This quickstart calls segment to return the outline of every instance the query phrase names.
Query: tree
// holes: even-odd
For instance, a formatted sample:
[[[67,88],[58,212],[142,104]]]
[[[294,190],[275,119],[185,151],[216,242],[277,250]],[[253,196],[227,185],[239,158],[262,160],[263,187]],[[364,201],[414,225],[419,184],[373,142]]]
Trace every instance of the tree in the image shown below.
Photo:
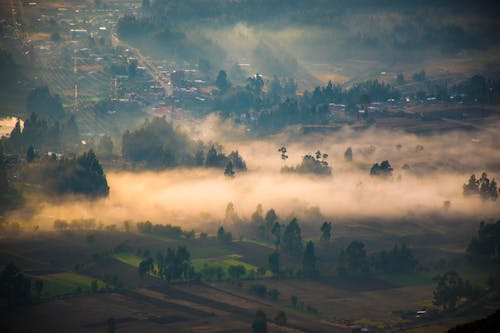
[[[270,290],[269,289],[268,294],[271,298],[271,299],[275,301],[279,299],[278,298],[280,294],[279,290],[278,290],[275,288],[274,288]]]
[[[468,195],[472,195],[479,194],[479,182],[476,178],[475,174],[472,174],[470,178],[469,179],[468,183],[463,185],[463,194],[467,196]]]
[[[275,244],[277,251],[280,247],[281,239],[281,225],[278,223],[280,222],[275,222],[272,228],[272,234],[274,238]]]
[[[321,228],[322,235],[321,236],[321,240],[324,241],[328,241],[331,239],[331,235],[332,223],[330,222],[325,221],[322,225]]]
[[[235,173],[233,170],[233,165],[232,161],[228,161],[225,168],[224,173],[225,176],[230,177],[234,177]]]
[[[298,303],[298,297],[296,295],[292,295],[290,298],[291,303],[293,307],[296,307]]]
[[[380,162],[380,166],[377,162],[372,167],[370,171],[370,175],[373,176],[389,177],[392,176],[393,169],[390,164],[388,160],[387,160]]]
[[[246,270],[245,266],[241,265],[230,265],[228,269],[228,273],[232,281],[233,280],[235,282],[239,280],[240,278],[246,274]]]
[[[467,248],[467,253],[474,258],[484,258],[490,261],[500,261],[500,220],[497,220],[496,223],[489,223],[481,222],[479,228],[477,236],[472,238]]]
[[[114,144],[110,136],[106,135],[102,137],[101,138],[97,150],[99,154],[106,156],[111,156],[113,153]]]
[[[309,277],[314,277],[317,273],[316,263],[317,259],[315,255],[314,244],[311,240],[306,245],[306,246],[303,257],[302,265],[302,269],[304,276]]]
[[[216,79],[215,84],[217,87],[221,92],[225,92],[230,86],[231,85],[227,78],[227,75],[225,71],[224,70],[220,70],[218,74]]]
[[[13,309],[20,305],[28,304],[31,300],[31,279],[25,276],[23,272],[13,263],[11,261],[4,269],[0,277],[0,295],[6,298],[8,306]]]
[[[44,285],[44,284],[43,280],[37,279],[35,282],[34,286],[36,293],[37,297],[39,298],[41,297]]]
[[[344,155],[345,160],[349,162],[351,162],[353,158],[353,155],[351,147],[348,147],[345,152]]]
[[[279,277],[280,271],[280,253],[277,251],[275,251],[269,255],[268,258],[268,264],[269,268],[274,275],[278,277]]]
[[[287,253],[295,255],[299,255],[302,251],[303,246],[302,241],[301,234],[301,230],[296,218],[293,218],[291,222],[287,225],[284,231],[282,239],[282,247]]]
[[[107,333],[115,333],[116,331],[116,322],[115,318],[111,317],[107,319]]]
[[[454,271],[448,271],[442,276],[438,276],[437,283],[436,287],[433,293],[433,304],[439,306],[443,306],[444,310],[454,309],[458,300],[464,296],[464,282],[460,276]]]
[[[28,163],[31,163],[35,158],[35,154],[33,146],[34,145],[30,145],[28,148],[26,155],[26,159]]]
[[[223,227],[221,227],[223,226],[219,227],[217,234],[217,241],[224,243],[230,243],[232,240],[232,234],[229,232],[226,233]]]
[[[284,311],[280,310],[275,314],[274,318],[273,318],[277,325],[284,326],[287,324],[287,319],[286,315]]]
[[[147,258],[139,263],[138,272],[141,279],[143,279],[145,275],[149,272],[151,272],[154,270],[154,266],[153,259],[151,258]]]
[[[358,273],[364,271],[368,269],[367,262],[367,257],[364,243],[360,241],[352,241],[348,246],[342,253],[341,256],[348,270],[353,273]]]
[[[267,320],[266,315],[263,310],[259,309],[256,312],[254,320],[252,324],[252,333],[267,333]]]

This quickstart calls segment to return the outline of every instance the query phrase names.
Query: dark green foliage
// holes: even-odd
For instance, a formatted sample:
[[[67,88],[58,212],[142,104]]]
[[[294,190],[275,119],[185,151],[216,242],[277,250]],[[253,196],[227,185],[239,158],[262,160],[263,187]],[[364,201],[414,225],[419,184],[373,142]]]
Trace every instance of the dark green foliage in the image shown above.
[[[3,49],[0,49],[0,86],[4,87],[13,86],[13,83],[19,79],[20,75],[19,69],[17,65],[14,61],[12,55],[7,51]]]
[[[280,253],[277,251],[275,251],[269,255],[268,258],[268,264],[269,268],[274,275],[279,276],[280,270]]]
[[[104,135],[104,136],[100,138],[99,143],[97,148],[97,152],[99,156],[106,157],[110,157],[113,153],[113,149],[114,145],[112,140],[110,136],[106,135]]]
[[[224,228],[222,226],[220,227],[219,228],[217,234],[217,240],[222,243],[230,243],[232,240],[232,234],[229,232],[225,232]]]
[[[465,286],[464,282],[460,276],[454,271],[448,271],[442,276],[438,276],[437,280],[437,284],[433,294],[433,304],[437,306],[443,306],[444,310],[454,309],[459,299],[465,296]]]
[[[413,255],[412,251],[403,243],[400,247],[398,244],[394,245],[393,249],[389,252],[384,251],[376,253],[372,256],[372,264],[375,270],[380,271],[386,273],[410,273],[414,272],[417,266],[418,262]]]
[[[234,168],[240,171],[246,171],[247,169],[245,161],[243,159],[239,153],[237,149],[236,151],[232,151],[227,157],[227,159],[231,162],[232,162]]]
[[[273,288],[268,291],[268,295],[272,300],[277,301],[279,297],[280,293],[277,289]]]
[[[500,262],[500,220],[498,220],[494,223],[489,223],[481,222],[479,228],[477,237],[472,238],[467,248],[467,252],[471,257],[476,258],[481,258],[492,261]]]
[[[138,268],[138,272],[141,279],[143,279],[145,275],[149,272],[153,272],[154,268],[154,263],[152,258],[148,258],[146,259],[141,261]]]
[[[176,129],[163,118],[156,118],[152,120],[146,120],[142,127],[132,132],[127,131],[123,136],[122,143],[122,155],[127,159],[134,162],[143,163],[147,166],[156,168],[160,168],[182,166],[204,166],[209,167],[224,168],[229,160],[233,163],[233,167],[239,170],[246,170],[245,163],[237,151],[231,153],[228,158],[221,152],[221,148],[212,143],[209,149],[205,149],[204,143],[191,141],[185,134]],[[207,150],[206,158],[203,154]]]
[[[21,203],[22,199],[21,195],[19,193],[15,188],[11,186],[8,175],[7,161],[3,152],[3,147],[0,141],[0,213],[4,211],[13,209],[17,207]]]
[[[318,271],[316,265],[317,258],[316,257],[314,248],[314,244],[312,241],[308,241],[310,242],[307,242],[303,257],[302,264],[302,271],[305,277],[315,277],[318,273]]]
[[[304,155],[303,159],[301,164],[294,167],[286,167],[286,166],[281,169],[281,172],[292,172],[308,174],[312,174],[328,176],[332,175],[332,169],[324,159],[318,159],[311,155]]]
[[[238,281],[246,274],[246,270],[245,266],[241,265],[230,265],[228,269],[228,274],[232,281]]]
[[[277,325],[284,326],[287,324],[287,319],[286,315],[284,311],[280,310],[274,315],[273,319],[276,323]]]
[[[166,254],[158,253],[156,257],[156,261],[158,268],[158,274],[161,278],[169,283],[173,281],[189,281],[195,277],[194,270],[191,264],[191,259],[190,254],[186,247],[182,246],[178,246],[176,250],[168,248]]]
[[[364,243],[360,241],[352,241],[347,247],[341,254],[342,269],[346,271],[347,273],[356,274],[367,272],[369,270],[367,256]]]
[[[228,79],[227,76],[226,72],[224,70],[220,70],[218,74],[216,79],[215,84],[220,91],[223,92],[230,88],[231,84]]]
[[[30,163],[35,159],[35,154],[34,149],[32,145],[30,145],[26,153],[26,160],[29,164]]]
[[[282,249],[286,252],[293,255],[301,255],[303,247],[300,227],[296,218],[294,218],[285,228],[282,238]]]
[[[489,200],[496,201],[499,193],[495,179],[490,180],[485,172],[483,172],[480,179],[478,181],[475,175],[471,175],[470,179],[469,179],[468,183],[463,185],[463,194],[467,196],[472,195],[480,195],[481,199],[485,201]]]
[[[281,224],[280,226],[279,222],[275,222],[272,228],[272,235],[274,239],[274,244],[275,242],[276,249],[279,249],[281,244]]]
[[[194,149],[194,143],[189,140],[186,135],[174,129],[172,125],[163,118],[156,118],[152,121],[146,120],[142,127],[132,132],[127,131],[123,136],[122,143],[122,153],[125,158],[135,162],[142,162],[152,167],[164,167],[182,165],[189,165],[193,159],[192,152]]]
[[[252,284],[249,288],[249,292],[260,297],[264,297],[266,296],[268,291],[266,286],[262,284]]]
[[[326,221],[322,224],[321,229],[321,234],[322,232],[321,239],[323,241],[328,241],[331,239],[331,235],[332,223],[327,221]]]
[[[392,176],[393,169],[390,164],[388,160],[387,160],[380,162],[380,165],[377,163],[374,164],[370,170],[370,175],[373,176],[388,177]]]
[[[209,265],[205,264],[202,269],[202,272],[201,272],[203,279],[211,281],[221,281],[224,277],[225,273],[223,268],[220,266]]]
[[[153,224],[149,221],[141,222],[137,223],[137,228],[139,232],[146,233],[152,233],[176,239],[180,239],[184,236],[185,237],[188,232],[184,231],[180,226],[174,226],[169,224],[165,225],[159,224]]]
[[[8,263],[2,272],[0,279],[0,295],[7,299],[7,303],[9,308],[13,309],[19,306],[29,304],[31,301],[31,279],[25,276],[21,270],[13,263]]]
[[[57,95],[52,95],[49,90],[48,86],[41,86],[43,87],[36,88],[31,91],[27,97],[26,104],[26,109],[28,113],[35,113],[39,114],[42,118],[49,119],[56,121],[61,120],[65,115],[60,97]]]
[[[206,167],[214,167],[221,168],[226,166],[227,159],[225,155],[221,153],[219,153],[215,147],[215,145],[211,145],[207,153],[205,164]]]
[[[253,320],[252,327],[252,333],[267,333],[267,319],[266,315],[263,310],[259,309],[258,309],[255,315],[254,322]]]
[[[234,177],[235,173],[233,169],[233,163],[230,161],[228,161],[225,168],[224,173],[224,175],[230,177]]]

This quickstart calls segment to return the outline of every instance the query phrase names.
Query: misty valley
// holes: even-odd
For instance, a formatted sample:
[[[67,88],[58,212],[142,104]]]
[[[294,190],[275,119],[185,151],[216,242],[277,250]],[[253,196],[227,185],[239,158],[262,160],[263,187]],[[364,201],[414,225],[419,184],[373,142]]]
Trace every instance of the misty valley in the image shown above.
[[[42,0],[34,2],[16,0],[0,2],[0,315],[2,332],[430,332],[500,332],[500,323],[500,133],[500,23],[496,4],[489,1],[464,1],[276,0]]]

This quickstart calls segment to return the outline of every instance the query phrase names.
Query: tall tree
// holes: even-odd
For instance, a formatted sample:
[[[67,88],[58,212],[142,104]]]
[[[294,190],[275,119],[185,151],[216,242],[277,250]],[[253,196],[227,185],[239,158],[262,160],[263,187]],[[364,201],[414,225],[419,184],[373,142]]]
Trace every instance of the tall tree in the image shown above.
[[[302,265],[302,269],[304,276],[308,277],[312,277],[316,276],[317,272],[316,263],[317,259],[315,253],[314,247],[314,243],[312,241],[308,241],[310,242],[307,242],[303,257]]]
[[[254,322],[253,320],[252,327],[252,333],[267,333],[267,319],[266,315],[263,310],[259,309],[258,309],[255,315]]]
[[[284,231],[282,238],[282,247],[287,253],[295,255],[300,255],[303,247],[300,227],[296,218],[293,218],[291,222],[287,225]]]
[[[269,268],[274,275],[278,277],[279,277],[280,271],[280,253],[277,251],[275,251],[269,255],[268,258],[268,264]]]
[[[321,240],[324,241],[328,241],[331,239],[331,235],[332,223],[330,222],[325,221],[322,225],[321,228],[322,235],[321,236]]]

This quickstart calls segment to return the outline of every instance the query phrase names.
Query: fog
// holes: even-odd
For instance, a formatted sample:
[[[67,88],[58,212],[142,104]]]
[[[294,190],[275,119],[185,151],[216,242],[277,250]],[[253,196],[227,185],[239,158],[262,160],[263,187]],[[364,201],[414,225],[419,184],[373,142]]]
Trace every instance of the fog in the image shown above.
[[[478,176],[485,170],[491,178],[498,179],[500,167],[500,152],[495,145],[497,138],[493,129],[476,132],[450,132],[438,135],[420,136],[375,128],[361,131],[345,128],[337,132],[305,135],[293,127],[280,134],[263,139],[255,138],[243,128],[212,116],[201,123],[182,126],[196,138],[221,142],[227,152],[238,149],[247,163],[248,171],[237,173],[234,178],[226,177],[220,169],[172,169],[159,172],[129,172],[106,170],[110,191],[109,198],[89,201],[78,198],[67,198],[56,203],[37,203],[32,223],[45,227],[51,227],[55,219],[93,218],[104,224],[119,224],[125,220],[134,221],[150,220],[155,223],[168,223],[185,227],[202,229],[223,220],[227,204],[232,201],[240,218],[248,219],[260,202],[265,210],[274,208],[284,220],[296,215],[303,221],[319,222],[326,218],[339,223],[368,218],[391,220],[438,218],[453,221],[454,217],[469,218],[474,221],[496,218],[500,212],[499,202],[484,202],[477,198],[463,197],[462,186],[473,172]],[[329,155],[328,160],[333,169],[333,177],[279,173],[282,166],[298,164],[304,154],[312,154],[318,150]],[[388,159],[395,170],[391,179],[382,179],[368,175],[372,164]],[[347,147],[353,147],[353,162],[345,161],[343,155]],[[277,149],[282,146],[287,147],[289,159],[283,162]],[[450,208],[444,208],[444,201],[450,201]],[[12,220],[21,218],[14,213]]]

